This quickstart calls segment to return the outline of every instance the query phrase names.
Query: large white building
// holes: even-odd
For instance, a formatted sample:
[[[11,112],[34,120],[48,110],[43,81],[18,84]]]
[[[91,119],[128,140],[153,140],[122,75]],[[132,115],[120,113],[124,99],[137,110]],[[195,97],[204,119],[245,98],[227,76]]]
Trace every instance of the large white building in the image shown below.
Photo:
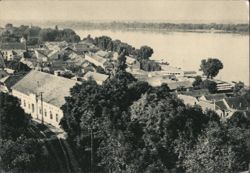
[[[15,96],[20,99],[21,103],[21,107],[23,108],[26,113],[31,114],[32,118],[36,119],[41,120],[56,127],[60,127],[59,125],[60,121],[63,116],[63,111],[62,113],[61,107],[65,102],[65,97],[70,96],[70,89],[78,82],[73,80],[53,75],[38,71],[33,70],[29,73],[12,87],[12,92],[13,96]]]

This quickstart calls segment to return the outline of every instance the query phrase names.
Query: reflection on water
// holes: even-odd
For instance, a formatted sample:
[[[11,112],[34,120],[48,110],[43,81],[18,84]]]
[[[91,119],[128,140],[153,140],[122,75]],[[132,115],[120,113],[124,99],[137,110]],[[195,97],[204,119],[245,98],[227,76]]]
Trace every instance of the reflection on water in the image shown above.
[[[181,67],[185,70],[194,70],[198,71],[201,60],[205,58],[212,57],[218,58],[222,61],[224,65],[224,69],[220,71],[219,75],[216,78],[221,79],[228,81],[244,81],[245,84],[249,85],[249,36],[247,35],[228,34],[208,33],[196,33],[180,32],[164,33],[136,32],[129,31],[91,30],[75,30],[81,37],[85,37],[89,34],[93,37],[105,35],[109,36],[113,39],[118,39],[124,42],[126,42],[138,48],[143,45],[148,45],[154,49],[153,59],[165,59],[173,66]]]

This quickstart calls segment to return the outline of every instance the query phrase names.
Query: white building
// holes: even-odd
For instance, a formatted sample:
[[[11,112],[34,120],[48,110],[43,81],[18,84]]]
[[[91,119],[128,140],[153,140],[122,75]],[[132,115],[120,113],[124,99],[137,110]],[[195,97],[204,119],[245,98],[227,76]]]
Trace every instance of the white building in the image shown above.
[[[90,54],[85,54],[85,59],[90,62],[97,66],[100,66],[105,69],[105,64],[107,63],[107,59],[103,58],[98,55],[93,53],[88,53]]]
[[[21,106],[27,114],[31,114],[32,118],[40,120],[44,119],[44,122],[48,123],[56,127],[60,127],[59,126],[60,121],[63,116],[62,110],[60,109],[63,104],[65,104],[65,97],[70,96],[70,90],[77,82],[73,80],[49,74],[38,71],[33,70],[29,73],[12,87],[12,94],[21,100]]]
[[[87,72],[83,78],[84,80],[88,80],[91,79],[95,80],[98,85],[102,85],[102,83],[106,80],[108,80],[106,79],[110,76],[103,74],[94,72],[88,71],[90,72]]]
[[[180,76],[184,76],[184,71],[179,68],[167,65],[162,65],[161,63],[161,67],[162,71],[161,69],[162,73],[164,73],[170,75]]]

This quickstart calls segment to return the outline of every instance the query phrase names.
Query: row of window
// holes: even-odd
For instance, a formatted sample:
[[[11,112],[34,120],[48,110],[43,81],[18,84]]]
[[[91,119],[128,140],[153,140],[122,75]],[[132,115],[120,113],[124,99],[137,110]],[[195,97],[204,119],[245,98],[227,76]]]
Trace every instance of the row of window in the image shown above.
[[[36,112],[35,111],[35,105],[33,104],[30,105],[28,102],[28,109],[31,109],[32,113]],[[39,114],[42,115],[43,114],[46,118],[47,116],[47,111],[45,108],[43,113],[41,107],[39,110]],[[49,111],[50,120],[51,119],[53,119],[53,115],[51,111]],[[59,119],[58,116],[58,115],[56,112],[55,119],[57,123]],[[27,101],[23,100],[23,106],[26,107],[26,102]]]

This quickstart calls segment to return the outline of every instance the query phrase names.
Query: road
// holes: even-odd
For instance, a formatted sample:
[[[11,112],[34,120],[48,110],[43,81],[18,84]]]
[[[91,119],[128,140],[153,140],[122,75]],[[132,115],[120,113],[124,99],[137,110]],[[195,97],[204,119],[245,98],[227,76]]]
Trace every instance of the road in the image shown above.
[[[78,164],[70,147],[70,146],[65,139],[61,138],[60,139],[61,133],[58,133],[52,132],[51,127],[48,125],[43,125],[35,121],[31,121],[29,130],[33,135],[39,139],[39,140],[44,142],[44,146],[48,152],[49,154],[50,160],[52,161],[51,165],[48,165],[49,168],[56,172],[65,173],[79,173],[82,171],[81,170]]]

